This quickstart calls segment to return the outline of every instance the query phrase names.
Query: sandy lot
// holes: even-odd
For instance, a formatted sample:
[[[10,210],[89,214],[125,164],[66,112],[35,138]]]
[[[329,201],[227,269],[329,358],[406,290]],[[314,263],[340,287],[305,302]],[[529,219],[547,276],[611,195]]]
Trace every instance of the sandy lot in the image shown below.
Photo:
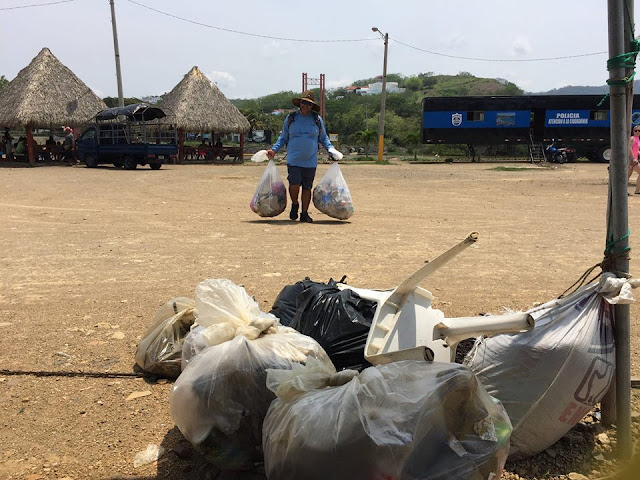
[[[136,345],[162,303],[176,296],[193,297],[196,284],[207,278],[227,278],[244,286],[267,312],[282,287],[307,277],[320,282],[347,276],[347,284],[369,288],[393,288],[411,272],[476,230],[480,240],[422,284],[436,295],[436,305],[450,317],[501,311],[503,307],[523,309],[558,296],[588,268],[603,260],[608,172],[606,165],[586,163],[511,171],[494,171],[495,163],[427,165],[342,165],[357,211],[348,222],[334,220],[311,208],[314,224],[292,223],[285,214],[273,220],[259,218],[248,206],[265,165],[165,165],[160,171],[76,167],[0,168],[0,331],[0,412],[0,479],[18,479],[215,478],[216,472],[194,452],[188,451],[170,416],[168,397],[172,382],[132,377]],[[158,462],[134,469],[133,457],[150,443],[175,449]],[[632,305],[632,374],[640,374],[638,327],[640,309]],[[640,222],[640,196],[629,198],[629,222],[632,233]],[[640,237],[632,234],[631,272],[638,275]],[[151,391],[150,395],[127,401],[130,393]],[[319,165],[318,180],[329,165]],[[634,409],[640,409],[634,392]]]

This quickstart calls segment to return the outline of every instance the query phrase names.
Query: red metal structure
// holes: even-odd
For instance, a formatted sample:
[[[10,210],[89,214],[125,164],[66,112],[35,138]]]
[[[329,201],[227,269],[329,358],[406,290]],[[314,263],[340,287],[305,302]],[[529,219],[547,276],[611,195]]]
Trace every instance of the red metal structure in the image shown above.
[[[309,87],[310,85],[314,86],[318,84],[320,91],[318,102],[320,106],[320,114],[322,118],[326,121],[325,96],[325,74],[320,74],[320,78],[309,78],[307,73],[302,73],[302,90],[303,92],[310,89]]]

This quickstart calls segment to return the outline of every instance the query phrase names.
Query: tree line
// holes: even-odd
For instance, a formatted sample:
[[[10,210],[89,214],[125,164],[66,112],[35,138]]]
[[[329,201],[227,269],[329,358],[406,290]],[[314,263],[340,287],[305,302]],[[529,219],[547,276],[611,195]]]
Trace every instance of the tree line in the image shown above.
[[[413,76],[405,76],[398,74],[387,74],[387,82],[397,82],[399,87],[406,90],[399,93],[387,93],[385,104],[385,147],[390,150],[403,149],[416,152],[421,143],[422,99],[428,96],[512,95],[522,95],[523,91],[513,83],[498,79],[477,78],[465,71],[453,76],[435,75],[431,71]],[[380,94],[367,95],[354,93],[345,87],[327,91],[325,100],[326,114],[325,121],[328,133],[338,133],[340,145],[352,145],[369,149],[376,144],[381,104]],[[230,101],[247,117],[253,130],[269,130],[276,136],[282,128],[285,115],[271,113],[280,110],[287,112],[296,108],[291,105],[291,99],[299,95],[299,92],[285,91],[253,99],[236,99]],[[379,77],[354,81],[352,86],[364,86],[380,81]],[[319,99],[319,89],[313,92]]]

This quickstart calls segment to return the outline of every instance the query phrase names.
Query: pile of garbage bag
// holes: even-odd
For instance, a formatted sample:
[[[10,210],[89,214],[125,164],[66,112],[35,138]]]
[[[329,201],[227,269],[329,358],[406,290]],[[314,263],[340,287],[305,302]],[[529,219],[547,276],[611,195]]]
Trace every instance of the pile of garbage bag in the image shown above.
[[[250,203],[251,210],[262,217],[274,217],[282,213],[286,209],[287,201],[287,194],[286,187],[272,159],[268,163],[254,195]]]
[[[136,364],[144,371],[152,374],[169,378],[176,378],[181,374],[182,351],[184,340],[195,320],[195,303],[193,299],[182,297],[177,297],[165,303],[157,312],[153,322],[144,334],[137,347],[135,357]]]
[[[314,206],[321,212],[333,218],[345,220],[351,217],[354,212],[354,207],[351,195],[349,189],[340,169],[338,162],[331,165],[318,184],[314,188],[312,197]]]
[[[194,354],[186,363],[186,367],[174,384],[170,398],[171,416],[186,439],[211,462],[222,470],[250,470],[263,461],[262,448],[262,423],[272,400],[276,397],[266,386],[266,369],[289,369],[313,357],[326,366],[332,366],[328,356],[316,341],[290,328],[280,325],[274,316],[260,311],[258,304],[248,295],[245,289],[225,279],[203,281],[196,289],[197,331],[189,353]]]
[[[263,427],[263,443],[266,476],[271,480],[380,479],[462,479],[499,478],[507,457],[511,424],[500,403],[488,395],[471,371],[466,367],[456,364],[403,361],[367,368],[361,373],[351,370],[339,372],[310,358],[305,366],[295,365],[290,371],[268,370],[267,385],[277,396],[268,411]]]

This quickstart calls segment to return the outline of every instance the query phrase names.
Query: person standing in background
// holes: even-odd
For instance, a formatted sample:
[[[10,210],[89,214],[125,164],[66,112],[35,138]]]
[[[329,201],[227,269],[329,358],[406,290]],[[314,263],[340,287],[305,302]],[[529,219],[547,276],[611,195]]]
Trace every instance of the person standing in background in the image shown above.
[[[292,103],[300,109],[288,115],[285,119],[282,131],[277,141],[266,153],[271,160],[279,150],[287,146],[287,164],[289,187],[289,193],[292,203],[290,214],[290,219],[295,221],[298,217],[298,212],[301,200],[302,206],[300,216],[300,222],[314,222],[308,212],[318,159],[318,144],[322,145],[335,161],[341,159],[343,155],[334,148],[329,139],[322,119],[319,114],[320,106],[315,101],[313,91],[305,91],[300,98],[293,98]]]
[[[13,138],[10,133],[9,128],[10,127],[5,127],[3,138],[5,156],[7,160],[13,160],[13,147],[12,142]]]
[[[639,175],[636,181],[636,185],[634,193],[636,195],[640,195],[640,165],[638,161],[638,157],[640,150],[640,125],[634,125],[633,127],[632,134],[629,140],[629,153],[628,176],[629,181],[634,171],[636,171]]]

